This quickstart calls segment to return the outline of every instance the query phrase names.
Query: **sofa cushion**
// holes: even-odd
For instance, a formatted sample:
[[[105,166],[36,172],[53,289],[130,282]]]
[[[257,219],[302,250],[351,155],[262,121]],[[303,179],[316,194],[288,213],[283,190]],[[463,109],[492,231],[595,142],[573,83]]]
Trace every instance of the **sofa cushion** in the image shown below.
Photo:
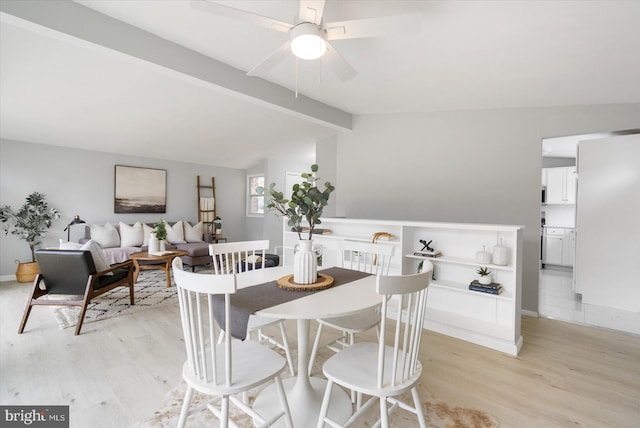
[[[90,238],[99,244],[103,248],[120,247],[120,237],[116,228],[108,222],[104,225],[90,224]]]
[[[202,221],[193,226],[188,222],[184,222],[184,236],[185,240],[189,243],[194,242],[204,242],[203,237],[204,229],[204,225]]]
[[[165,250],[170,251],[168,250],[173,250],[178,249],[178,245],[174,244],[165,243]],[[140,251],[147,252],[149,247],[147,246],[149,245],[145,245],[138,249],[136,249],[136,251]]]
[[[209,254],[209,244],[205,242],[195,242],[191,243],[177,244],[177,249],[187,251],[191,257],[208,256]]]
[[[142,245],[144,246],[148,246],[149,240],[151,234],[154,230],[154,228],[146,224],[142,224],[143,230],[143,240]]]
[[[163,220],[164,221],[167,233],[167,241],[172,244],[178,244],[185,243],[184,237],[184,233],[183,222],[181,221],[176,222],[172,227],[167,222]]]
[[[141,223],[137,222],[132,226],[122,222],[119,222],[120,242],[120,247],[138,247],[142,245],[143,241],[143,228]]]

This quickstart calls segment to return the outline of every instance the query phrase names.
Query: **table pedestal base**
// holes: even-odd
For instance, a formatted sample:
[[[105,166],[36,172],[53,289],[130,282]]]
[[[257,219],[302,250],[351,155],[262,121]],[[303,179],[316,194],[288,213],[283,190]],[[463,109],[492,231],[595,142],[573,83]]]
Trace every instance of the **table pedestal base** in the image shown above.
[[[326,387],[327,380],[321,378],[313,377],[307,382],[297,382],[298,378],[290,378],[283,380],[284,387],[292,416],[294,427],[306,428],[316,427],[322,401]],[[346,422],[352,413],[352,407],[349,395],[338,386],[334,384],[328,415],[333,419],[342,423]],[[253,406],[256,411],[267,419],[281,410],[281,406],[277,394],[276,388],[273,383],[258,395]],[[285,421],[281,418],[273,427],[285,427]]]

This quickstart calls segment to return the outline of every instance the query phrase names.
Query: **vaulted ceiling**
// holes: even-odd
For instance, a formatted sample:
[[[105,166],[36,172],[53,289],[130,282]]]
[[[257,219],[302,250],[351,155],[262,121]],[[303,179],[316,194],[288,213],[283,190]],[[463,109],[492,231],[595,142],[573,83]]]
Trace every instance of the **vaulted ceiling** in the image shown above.
[[[288,39],[286,34],[194,9],[190,1],[2,0],[0,10],[0,138],[240,168],[247,168],[266,156],[312,159],[315,141],[351,129],[353,115],[480,109],[640,102],[640,1],[471,1],[329,0],[325,4],[324,21],[336,21],[412,13],[421,15],[421,25],[408,33],[373,39],[336,40],[332,43],[359,74],[344,83],[323,67],[321,61],[294,61],[292,57],[258,78],[244,75]],[[220,3],[292,23],[298,9],[297,1],[220,1]]]

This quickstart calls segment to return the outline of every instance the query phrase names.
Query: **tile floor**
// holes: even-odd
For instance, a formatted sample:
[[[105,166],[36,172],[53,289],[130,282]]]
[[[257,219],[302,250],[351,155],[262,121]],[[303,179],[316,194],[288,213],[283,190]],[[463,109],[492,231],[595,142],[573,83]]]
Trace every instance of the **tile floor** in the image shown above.
[[[572,269],[552,268],[548,267],[540,270],[539,293],[539,313],[541,317],[601,327],[613,330],[640,335],[640,313],[618,310],[595,305],[583,304],[581,300],[581,295],[572,292]]]

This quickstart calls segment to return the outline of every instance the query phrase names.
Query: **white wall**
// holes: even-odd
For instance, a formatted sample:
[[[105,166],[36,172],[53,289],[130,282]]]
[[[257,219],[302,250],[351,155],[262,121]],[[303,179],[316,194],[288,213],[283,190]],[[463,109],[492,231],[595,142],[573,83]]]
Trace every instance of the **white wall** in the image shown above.
[[[577,228],[575,261],[576,283],[581,294],[583,304],[611,308],[640,313],[640,267],[638,263],[640,253],[640,134],[593,140],[581,141],[579,145],[578,168]]]
[[[218,203],[218,214],[223,218],[225,235],[234,240],[245,239],[244,191],[245,175],[244,170],[137,157],[4,140],[0,140],[0,205],[10,205],[15,209],[19,208],[29,194],[35,191],[45,193],[50,206],[57,208],[62,214],[61,218],[55,221],[43,241],[44,246],[56,245],[59,238],[66,238],[65,227],[77,213],[88,223],[119,222],[155,222],[161,218],[169,221],[186,220],[197,221],[197,203],[196,178],[198,174],[206,183],[213,175],[216,179],[216,195]],[[114,214],[114,168],[115,164],[167,169],[167,214]],[[5,279],[16,272],[15,260],[30,261],[30,252],[27,244],[14,235],[5,236],[2,232],[0,239],[0,277]]]
[[[426,113],[358,116],[354,120],[353,131],[338,135],[336,215],[359,218],[516,224],[526,226],[524,237],[523,309],[538,312],[538,268],[540,237],[540,196],[541,140],[547,137],[636,128],[640,125],[640,104],[632,104]],[[318,145],[318,151],[322,152],[324,146]]]

